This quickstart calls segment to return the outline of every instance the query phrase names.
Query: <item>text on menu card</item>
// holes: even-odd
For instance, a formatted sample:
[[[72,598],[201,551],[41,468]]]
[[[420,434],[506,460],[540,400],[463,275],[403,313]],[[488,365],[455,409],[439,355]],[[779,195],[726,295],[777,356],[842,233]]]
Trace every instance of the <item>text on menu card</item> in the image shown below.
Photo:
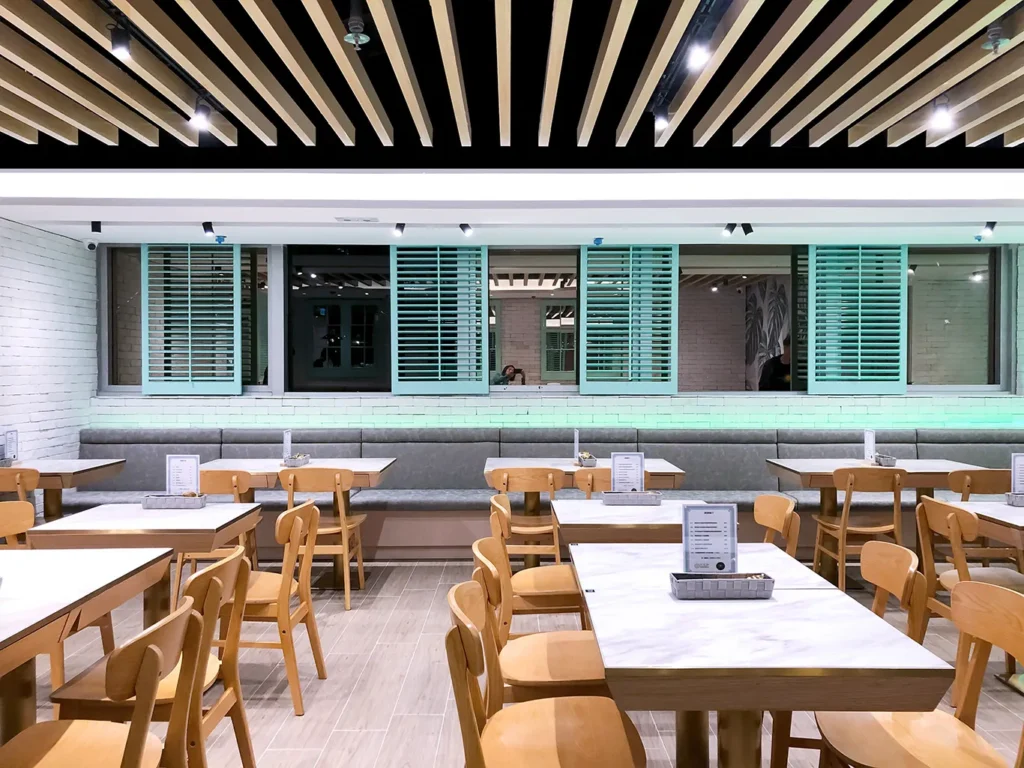
[[[1011,492],[1015,494],[1024,494],[1024,453],[1014,453],[1011,458],[1012,474],[1012,483]]]
[[[738,568],[737,557],[737,506],[733,504],[683,505],[683,526],[684,568],[687,573],[736,573]]]
[[[611,456],[612,470],[612,492],[641,492],[645,490],[644,481],[644,454],[640,452],[613,452]]]
[[[199,494],[199,475],[200,455],[167,455],[166,460],[166,493],[171,495]]]

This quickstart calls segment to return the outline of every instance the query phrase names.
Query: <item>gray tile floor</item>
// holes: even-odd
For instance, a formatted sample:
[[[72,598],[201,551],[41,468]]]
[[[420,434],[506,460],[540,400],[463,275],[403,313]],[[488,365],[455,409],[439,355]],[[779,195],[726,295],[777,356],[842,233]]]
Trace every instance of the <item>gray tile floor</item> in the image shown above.
[[[280,652],[251,649],[242,651],[241,670],[251,731],[259,767],[264,768],[453,768],[463,765],[461,740],[441,637],[450,625],[445,597],[451,585],[470,578],[469,562],[412,564],[368,564],[367,590],[353,593],[352,610],[346,613],[340,593],[326,590],[314,592],[319,630],[327,658],[328,680],[318,680],[303,627],[296,638],[306,715],[294,717]],[[1024,723],[1024,698],[987,677],[977,720],[977,729],[1012,763]],[[661,712],[630,713],[646,744],[650,768],[674,766],[674,715]],[[67,675],[74,675],[101,656],[98,632],[91,629],[70,639],[67,649]],[[240,763],[230,726],[224,722],[212,737],[209,768],[236,768]],[[949,621],[932,620],[925,645],[951,663],[955,656],[956,634]],[[523,632],[578,628],[576,616],[516,616],[512,631]],[[116,638],[128,638],[141,629],[141,598],[115,611]],[[40,658],[38,687],[40,718],[50,717],[48,670]],[[795,713],[793,735],[816,736],[812,714]],[[810,768],[817,766],[817,753],[794,749],[789,765]],[[248,624],[244,633],[251,639],[273,631],[273,625]],[[764,732],[764,766],[768,765],[770,718],[766,716]],[[902,629],[906,622],[894,604],[887,618]],[[993,653],[992,673],[1002,670],[1002,655]],[[850,592],[867,604],[869,592]]]

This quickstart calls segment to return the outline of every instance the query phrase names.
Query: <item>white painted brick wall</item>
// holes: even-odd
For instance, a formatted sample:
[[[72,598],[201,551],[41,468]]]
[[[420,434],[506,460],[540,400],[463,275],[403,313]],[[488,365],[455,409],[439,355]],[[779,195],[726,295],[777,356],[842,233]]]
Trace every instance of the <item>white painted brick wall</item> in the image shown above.
[[[925,280],[915,279],[911,293],[911,383],[921,385],[964,385],[989,384],[989,323],[990,287],[987,282],[975,283],[963,280]]]
[[[142,385],[141,262],[141,254],[138,249],[116,249],[110,261],[114,303],[110,310],[115,334],[111,341],[111,349],[114,356],[110,383],[114,385]]]
[[[0,427],[18,429],[21,458],[78,458],[79,430],[89,424],[91,398],[95,395],[97,383],[97,288],[96,255],[77,241],[0,218]]]
[[[713,293],[709,287],[683,287],[679,290],[679,362],[678,391],[742,392],[746,389],[745,356],[745,294],[728,287]]]
[[[527,385],[551,382],[556,380],[543,378],[541,361],[541,318],[542,306],[546,303],[558,302],[558,298],[499,298],[500,306],[499,324],[502,367],[511,364],[525,371]],[[557,383],[568,383],[563,380]]]

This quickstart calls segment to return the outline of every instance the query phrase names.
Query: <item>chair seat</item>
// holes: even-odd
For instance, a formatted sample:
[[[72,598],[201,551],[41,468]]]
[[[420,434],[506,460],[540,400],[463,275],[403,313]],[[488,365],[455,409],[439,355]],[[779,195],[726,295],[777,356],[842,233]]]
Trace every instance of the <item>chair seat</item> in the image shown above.
[[[873,535],[891,533],[895,530],[891,514],[887,518],[882,519],[870,518],[859,518],[855,520],[851,520],[847,527],[847,533],[857,535]],[[841,530],[840,517],[825,517],[813,514],[812,519],[821,527],[828,531],[837,533]],[[885,519],[889,521],[884,523]]]
[[[121,708],[125,708],[127,703],[114,701],[107,698],[105,689],[107,657],[105,657],[52,693],[50,697],[51,701],[58,704],[65,704],[73,702],[87,702],[91,704],[104,705]],[[170,704],[173,700],[180,672],[180,660],[169,675],[159,682],[157,693],[156,704]],[[212,687],[216,682],[220,669],[220,661],[216,654],[210,654],[204,681],[204,691]],[[127,700],[129,708],[134,706],[134,697]]]
[[[342,532],[342,527],[340,518],[325,518],[320,520],[317,531],[317,535],[336,535]],[[361,514],[357,515],[346,515],[346,530],[351,531],[357,528],[364,523],[367,518],[367,514]]]
[[[1007,588],[1024,594],[1024,575],[1014,569],[1001,567],[979,567],[968,567],[968,572],[971,580],[995,585]],[[959,575],[954,568],[941,573],[938,577],[940,585],[949,592],[960,580]]]
[[[523,569],[511,577],[511,582],[513,593],[518,596],[578,596],[580,592],[571,564],[560,564]]]
[[[277,602],[281,584],[283,578],[282,574],[265,571],[250,571],[246,599],[246,604],[269,604]],[[298,583],[295,579],[291,579],[290,596],[298,593]]]
[[[1009,763],[976,732],[948,713],[937,710],[924,713],[870,713],[816,713],[816,720],[825,742],[847,762],[865,768],[1006,768]]]
[[[66,720],[43,722],[26,729],[0,748],[0,765],[37,768],[107,768],[120,765],[129,734],[128,724],[100,721]],[[162,741],[154,734],[150,732],[146,737],[141,764],[142,768],[155,768],[159,765],[163,749]]]
[[[637,730],[626,714],[620,711],[611,699],[598,697],[563,697],[516,704],[498,711],[486,724],[481,735],[481,745],[486,768],[628,768],[632,766],[639,768],[646,765],[644,746]]]
[[[570,683],[605,685],[605,672],[601,655],[592,631],[556,631],[530,634],[511,641],[502,650],[499,658],[503,678],[507,684],[535,687],[564,685]]]
[[[531,516],[514,514],[510,516],[510,533],[519,535],[540,534],[549,534],[553,532],[553,520],[551,515],[537,515]]]

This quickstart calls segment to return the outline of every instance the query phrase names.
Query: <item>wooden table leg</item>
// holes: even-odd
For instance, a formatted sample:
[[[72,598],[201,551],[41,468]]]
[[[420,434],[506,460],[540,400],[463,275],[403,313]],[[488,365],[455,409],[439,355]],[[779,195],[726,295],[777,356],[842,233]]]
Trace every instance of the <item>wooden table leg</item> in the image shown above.
[[[159,580],[143,592],[144,608],[144,629],[152,626],[170,614],[170,599],[171,585],[170,566],[168,566]]]
[[[759,711],[727,711],[718,713],[718,768],[761,768],[762,723],[763,713]]]
[[[789,754],[792,723],[792,711],[772,711],[772,718],[771,759],[770,768],[787,768]]]
[[[44,518],[47,522],[59,519],[63,517],[62,506],[62,488],[48,488],[43,490],[44,504]]]
[[[6,743],[19,733],[32,725],[36,722],[36,662],[34,657],[0,677],[0,745]]]
[[[676,716],[676,768],[708,768],[710,763],[709,740],[710,733],[708,711],[677,711]]]
[[[524,515],[529,516],[539,516],[540,496],[540,492],[524,492]],[[529,568],[538,567],[540,563],[540,559],[539,555],[530,555],[528,554],[524,556],[524,567]],[[535,541],[526,542],[530,544],[539,543]]]
[[[822,517],[837,517],[837,489],[833,487],[829,488],[822,487],[820,491],[820,500],[819,511]],[[838,569],[836,561],[823,556],[820,561],[820,575],[834,585],[838,585]],[[825,536],[824,545],[836,540]]]

